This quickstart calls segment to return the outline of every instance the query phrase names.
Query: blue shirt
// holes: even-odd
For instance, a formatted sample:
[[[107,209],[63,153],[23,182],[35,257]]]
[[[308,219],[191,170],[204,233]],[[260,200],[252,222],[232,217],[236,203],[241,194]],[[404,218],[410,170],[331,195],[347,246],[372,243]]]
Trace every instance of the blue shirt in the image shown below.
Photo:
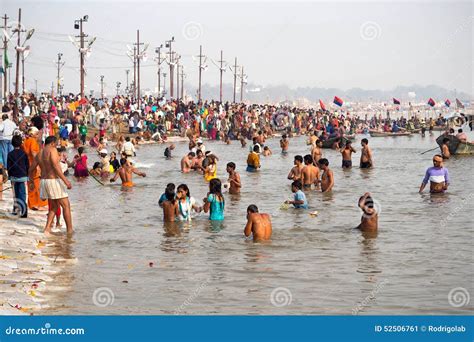
[[[212,194],[210,194],[207,199],[207,200],[210,204],[210,215],[209,219],[212,220],[224,220],[224,209],[225,203],[224,201],[220,201],[216,195]]]
[[[294,201],[302,201],[305,203],[301,204],[293,204],[295,208],[300,208],[307,209],[308,207],[308,205],[306,197],[303,191],[299,190],[295,193],[294,194]]]

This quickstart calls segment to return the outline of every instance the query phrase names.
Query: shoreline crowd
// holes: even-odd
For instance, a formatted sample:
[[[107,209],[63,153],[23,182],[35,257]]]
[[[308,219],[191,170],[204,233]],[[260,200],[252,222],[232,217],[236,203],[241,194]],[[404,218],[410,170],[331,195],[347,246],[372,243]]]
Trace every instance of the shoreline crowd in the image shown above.
[[[225,203],[223,188],[231,194],[238,194],[242,185],[234,161],[228,161],[226,169],[230,177],[223,183],[217,176],[218,156],[206,150],[203,139],[218,140],[230,145],[233,140],[239,141],[243,149],[251,141],[247,161],[247,172],[258,172],[261,166],[260,157],[274,154],[264,142],[278,132],[282,134],[280,145],[282,154],[287,154],[291,136],[307,135],[310,154],[294,156],[294,165],[289,174],[293,199],[283,203],[297,208],[308,208],[305,192],[313,189],[330,193],[336,180],[322,149],[325,142],[334,141],[330,147],[341,152],[343,168],[352,168],[352,155],[357,152],[350,142],[355,134],[374,129],[389,131],[421,129],[423,135],[427,125],[431,133],[434,126],[448,127],[442,116],[428,121],[417,117],[392,119],[381,115],[361,118],[347,113],[332,113],[321,110],[271,106],[222,103],[212,101],[199,103],[143,97],[140,108],[135,100],[121,96],[108,100],[80,98],[71,95],[54,98],[44,95],[38,98],[31,94],[25,94],[19,98],[18,108],[19,120],[13,121],[13,97],[3,106],[0,127],[0,160],[1,174],[11,180],[15,198],[13,213],[26,218],[28,211],[48,207],[48,216],[44,233],[51,234],[54,218],[59,229],[61,212],[66,223],[68,235],[73,233],[72,218],[67,192],[73,186],[67,177],[70,168],[74,169],[73,175],[78,178],[92,176],[99,182],[121,180],[123,188],[133,187],[133,174],[144,177],[145,173],[138,170],[133,159],[136,155],[136,146],[147,141],[166,143],[170,136],[176,135],[189,140],[189,151],[181,160],[181,173],[199,172],[209,184],[209,192],[200,207],[192,196],[186,184],[179,185],[169,184],[160,199],[160,205],[163,209],[165,222],[183,221],[191,219],[192,213],[209,212],[211,220],[223,220]],[[271,216],[260,212],[254,203],[247,208],[247,224],[244,230],[245,236],[252,235],[255,241],[271,239]],[[447,152],[443,148],[443,155],[433,157],[434,167],[428,170],[420,188],[420,193],[429,180],[431,193],[446,191],[449,184],[448,172],[442,164]],[[358,202],[363,214],[359,228],[363,230],[377,230],[377,215],[371,193],[365,193]],[[374,167],[374,158],[367,138],[361,140],[360,169]],[[97,152],[99,159],[92,168],[88,167],[86,150]],[[78,150],[72,161],[68,160],[65,152],[69,147]],[[171,159],[174,143],[165,148],[164,156]],[[116,142],[114,152],[108,153],[109,139]]]

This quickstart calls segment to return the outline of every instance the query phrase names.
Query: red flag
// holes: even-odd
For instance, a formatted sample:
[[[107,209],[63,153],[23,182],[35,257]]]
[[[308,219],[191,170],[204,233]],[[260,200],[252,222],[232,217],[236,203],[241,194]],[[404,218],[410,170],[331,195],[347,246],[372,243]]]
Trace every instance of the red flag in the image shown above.
[[[339,106],[340,108],[343,104],[343,100],[340,98],[336,96],[335,95],[333,102],[335,104]]]
[[[451,101],[448,99],[446,99],[445,104],[447,107],[450,107]]]
[[[400,105],[400,103],[401,105],[400,100],[393,98],[393,104]]]
[[[463,104],[460,100],[456,98],[456,106],[459,108],[463,109],[465,108]]]
[[[428,101],[428,104],[432,107],[434,107],[436,103],[435,102],[431,97]]]
[[[319,100],[319,103],[322,110],[326,111],[326,109],[325,105],[322,100]]]
[[[79,104],[82,105],[87,104],[88,103],[87,99],[83,98],[82,97],[79,101]]]

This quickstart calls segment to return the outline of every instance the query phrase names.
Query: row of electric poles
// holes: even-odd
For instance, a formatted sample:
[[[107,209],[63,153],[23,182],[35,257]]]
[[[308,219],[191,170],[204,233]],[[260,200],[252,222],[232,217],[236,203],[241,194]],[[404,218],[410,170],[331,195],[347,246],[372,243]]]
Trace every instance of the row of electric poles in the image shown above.
[[[20,79],[20,62],[21,60],[22,76],[22,92],[25,92],[25,78],[24,63],[30,51],[30,47],[24,44],[31,38],[34,33],[34,29],[26,30],[21,23],[21,8],[19,8],[18,15],[18,20],[15,26],[8,25],[8,19],[10,19],[6,14],[2,17],[3,21],[3,25],[0,27],[3,31],[3,53],[2,64],[3,88],[1,92],[2,99],[7,97],[9,90],[9,83],[10,75],[7,76],[7,70],[13,65],[9,62],[8,55],[8,44],[11,39],[13,39],[16,33],[17,43],[15,47],[16,53],[15,83],[14,84],[15,88],[14,92],[15,98],[13,112],[13,119],[17,121],[19,110],[18,103]],[[22,33],[27,33],[25,38],[22,42]]]
[[[0,93],[2,97],[6,97],[9,91],[9,72],[7,78],[7,70],[9,71],[12,65],[9,61],[7,54],[9,41],[16,35],[17,40],[16,51],[16,64],[14,88],[15,99],[19,98],[20,72],[20,60],[22,71],[22,91],[25,92],[25,79],[24,62],[30,51],[30,47],[24,45],[32,36],[35,29],[25,30],[21,23],[21,7],[18,13],[18,20],[15,26],[9,26],[7,13],[2,17],[3,23],[2,29],[4,33],[3,44],[3,67],[1,73],[3,77],[3,88]],[[158,96],[164,96],[166,92],[166,73],[162,73],[161,66],[165,61],[169,66],[169,98],[184,99],[184,79],[186,75],[184,71],[184,66],[181,62],[181,55],[173,50],[174,36],[170,39],[165,41],[166,52],[162,55],[163,44],[155,49],[158,70],[157,74],[158,78],[157,90]],[[133,49],[129,48],[129,55],[133,60],[133,81],[129,85],[129,74],[130,70],[126,70],[126,93],[132,95],[137,101],[139,107],[141,103],[141,96],[140,67],[141,61],[146,60],[148,44],[140,43],[140,30],[136,31],[136,41],[133,45]],[[74,28],[79,30],[78,42],[71,38],[74,45],[78,48],[80,56],[80,96],[84,99],[85,77],[85,59],[89,55],[91,46],[97,38],[88,39],[83,29],[84,23],[88,22],[88,14],[74,21]],[[236,57],[234,67],[229,67],[234,77],[233,102],[236,103],[237,78],[240,78],[240,101],[243,102],[243,89],[246,82],[243,66],[238,66]],[[202,72],[207,69],[206,61],[208,57],[203,54],[202,44],[197,57],[199,62],[197,100],[202,101]],[[56,62],[57,72],[56,90],[58,95],[62,94],[63,89],[61,71],[65,64],[62,53],[58,53]],[[213,61],[218,66],[220,73],[220,82],[219,99],[222,103],[223,95],[223,72],[227,70],[227,65],[223,58],[223,51],[221,51],[218,65]],[[103,74],[100,78],[101,86],[101,97],[104,98],[104,78]],[[13,118],[18,118],[18,101],[15,101]],[[119,93],[121,83],[117,81],[116,86],[117,96]],[[27,33],[23,43],[20,35]],[[162,75],[164,79],[162,90],[161,81]],[[7,34],[11,28],[13,34]]]

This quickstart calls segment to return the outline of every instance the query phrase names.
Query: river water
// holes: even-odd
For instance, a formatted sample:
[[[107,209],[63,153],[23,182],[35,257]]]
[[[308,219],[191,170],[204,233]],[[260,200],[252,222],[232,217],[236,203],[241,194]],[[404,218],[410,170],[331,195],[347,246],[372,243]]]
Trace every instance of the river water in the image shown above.
[[[226,195],[225,221],[220,225],[212,225],[204,214],[195,218],[187,227],[165,228],[157,201],[168,182],[188,184],[192,195],[201,202],[208,189],[201,175],[179,173],[180,158],[187,152],[187,143],[178,143],[172,160],[164,160],[163,145],[144,145],[139,148],[137,161],[146,166],[147,178],[135,177],[136,187],[126,193],[117,185],[102,186],[93,180],[74,181],[70,196],[76,233],[72,241],[56,245],[49,253],[77,259],[76,263],[57,275],[47,295],[51,307],[45,314],[358,314],[472,314],[472,300],[466,304],[466,296],[473,295],[473,230],[472,219],[474,196],[473,173],[474,157],[456,157],[446,162],[451,178],[449,193],[442,196],[420,195],[418,189],[426,168],[432,165],[431,158],[435,152],[419,153],[435,146],[435,136],[415,137],[369,138],[375,160],[375,169],[361,171],[357,166],[347,171],[341,170],[341,155],[335,151],[323,150],[335,174],[335,186],[331,195],[313,191],[307,194],[311,210],[319,210],[319,217],[311,217],[308,210],[279,210],[281,203],[291,195],[290,182],[286,179],[295,155],[309,153],[303,136],[291,139],[289,153],[286,157],[279,153],[278,138],[267,140],[275,155],[262,158],[262,172],[249,174],[244,171],[248,149],[235,142],[230,147],[220,142],[206,142],[207,149],[219,155],[218,176],[226,180],[225,163],[234,160],[242,178],[243,187],[241,196]],[[254,243],[243,237],[247,206],[252,203],[272,216],[273,234],[271,243]],[[353,228],[360,222],[361,213],[357,206],[358,197],[367,191],[372,192],[380,211],[378,235],[368,236]],[[361,135],[353,144],[358,150],[353,163],[358,166]]]

